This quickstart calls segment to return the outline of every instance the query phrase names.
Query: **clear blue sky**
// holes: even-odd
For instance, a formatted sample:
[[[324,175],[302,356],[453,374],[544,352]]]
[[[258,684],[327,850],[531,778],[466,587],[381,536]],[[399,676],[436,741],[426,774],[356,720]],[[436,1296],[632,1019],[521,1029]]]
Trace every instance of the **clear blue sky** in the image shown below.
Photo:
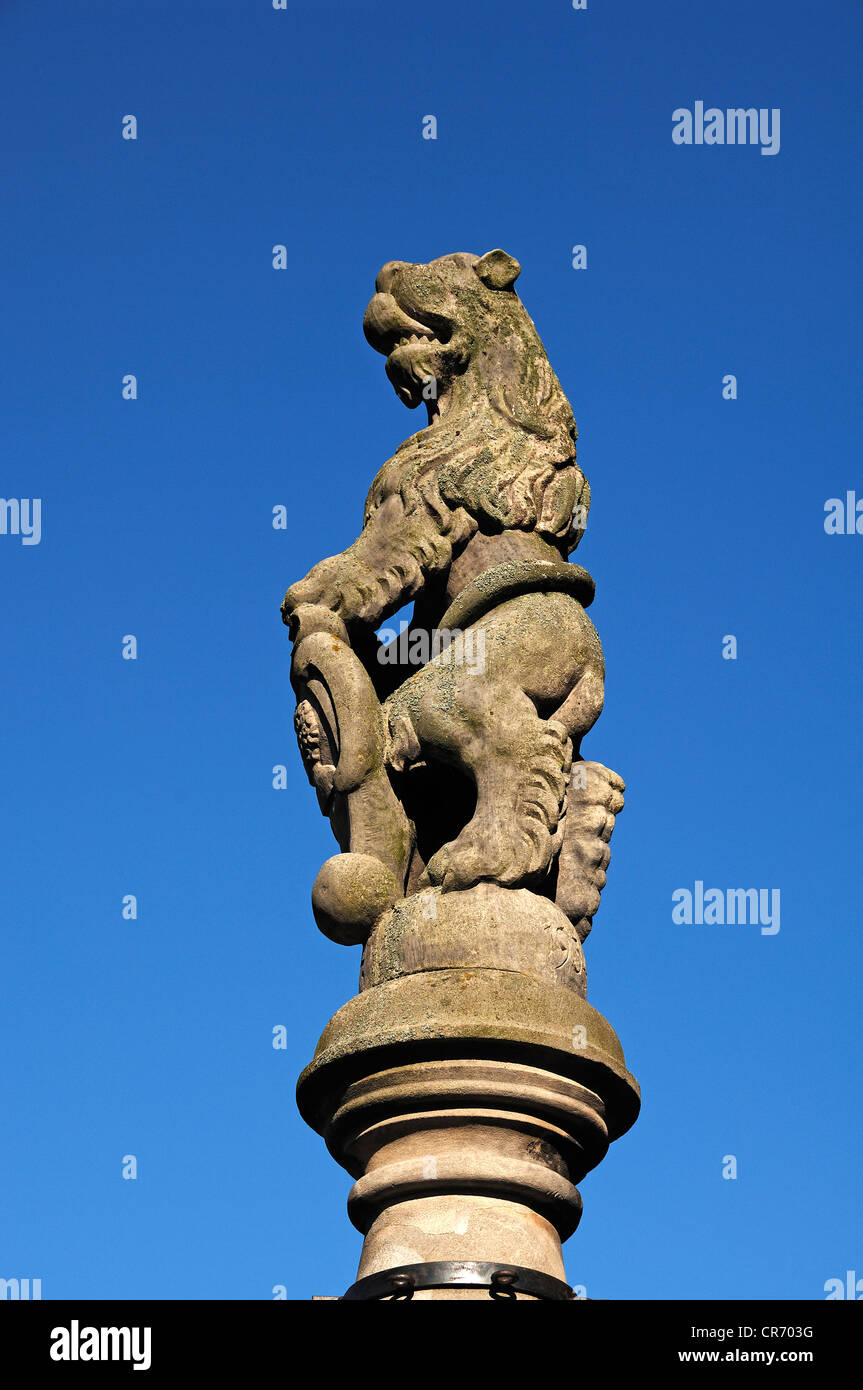
[[[863,1269],[860,1211],[861,536],[825,535],[824,501],[863,488],[860,428],[860,75],[863,8],[856,0],[729,0],[725,5],[549,0],[425,4],[177,0],[5,0],[0,7],[0,142],[3,154],[2,495],[43,499],[41,544],[2,534],[3,763],[1,1276],[42,1277],[44,1297],[249,1298],[339,1293],[353,1280],[360,1243],[343,1210],[350,1181],[295,1112],[294,1084],[328,1018],[356,989],[359,955],[318,935],[308,906],[311,880],[333,848],[293,742],[288,640],[277,609],[286,585],[357,535],[367,483],[419,420],[399,405],[360,324],[380,264],[504,246],[524,266],[519,288],[575,410],[594,505],[578,560],[592,571],[608,668],[607,707],[584,752],[621,771],[628,788],[603,904],[587,948],[591,999],[616,1028],[645,1095],[641,1120],[582,1185],[585,1218],[566,1248],[568,1276],[595,1297],[822,1297],[825,1280]],[[781,109],[781,151],[673,144],[671,111],[696,103]],[[672,923],[672,892],[695,885],[780,889],[781,929]],[[122,895],[138,895],[138,921],[122,920]],[[290,270],[272,270],[273,244],[287,245]],[[588,269],[571,269],[572,245],[588,246]],[[137,635],[138,661],[121,659],[123,635]],[[125,114],[138,117],[138,141],[120,138]],[[121,1179],[123,1155],[138,1157],[138,1180]],[[420,138],[424,115],[437,115],[438,140]],[[271,528],[275,505],[289,507],[288,531]],[[138,376],[138,400],[120,397],[126,373]],[[738,376],[738,400],[722,400],[724,375]],[[278,763],[288,764],[288,790],[271,788]],[[276,1024],[288,1027],[288,1050],[271,1047]],[[738,637],[738,660],[722,659],[727,634]],[[738,1159],[737,1181],[720,1176],[727,1154]]]

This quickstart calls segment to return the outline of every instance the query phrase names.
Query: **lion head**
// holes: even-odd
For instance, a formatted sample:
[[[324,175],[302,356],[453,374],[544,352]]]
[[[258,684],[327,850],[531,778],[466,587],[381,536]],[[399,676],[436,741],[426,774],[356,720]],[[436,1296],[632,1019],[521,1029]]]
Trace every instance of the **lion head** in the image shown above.
[[[405,502],[410,504],[432,468],[441,500],[497,527],[538,530],[569,553],[583,535],[589,503],[589,486],[576,461],[576,427],[572,410],[549,363],[538,333],[513,286],[521,268],[514,258],[498,248],[481,257],[457,252],[424,264],[391,261],[382,268],[363,320],[368,342],[386,357],[386,372],[400,399],[410,408],[427,403],[429,426],[403,443],[395,458],[405,482]],[[387,471],[383,469],[367,501],[366,518],[380,502]],[[416,467],[405,468],[414,454]]]

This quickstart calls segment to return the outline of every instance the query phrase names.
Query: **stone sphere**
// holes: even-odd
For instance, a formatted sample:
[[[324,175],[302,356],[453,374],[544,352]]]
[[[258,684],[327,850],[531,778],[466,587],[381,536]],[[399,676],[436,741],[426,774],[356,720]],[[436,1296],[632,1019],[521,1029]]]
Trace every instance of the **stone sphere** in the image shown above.
[[[315,920],[320,930],[330,939],[340,944],[350,945],[364,943],[375,923],[384,912],[391,908],[401,895],[395,876],[382,862],[373,856],[359,853],[343,853],[331,857],[320,868],[312,889],[312,904]]]

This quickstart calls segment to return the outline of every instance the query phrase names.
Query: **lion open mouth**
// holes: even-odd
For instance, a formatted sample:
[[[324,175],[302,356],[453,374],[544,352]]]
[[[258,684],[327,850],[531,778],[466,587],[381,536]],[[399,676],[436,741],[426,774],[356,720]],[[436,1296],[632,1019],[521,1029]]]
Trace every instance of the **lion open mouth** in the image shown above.
[[[391,294],[378,292],[374,295],[367,308],[363,323],[364,333],[371,346],[388,358],[398,351],[405,349],[426,349],[444,344],[451,335],[451,327],[442,319],[431,324],[425,323],[405,311]]]

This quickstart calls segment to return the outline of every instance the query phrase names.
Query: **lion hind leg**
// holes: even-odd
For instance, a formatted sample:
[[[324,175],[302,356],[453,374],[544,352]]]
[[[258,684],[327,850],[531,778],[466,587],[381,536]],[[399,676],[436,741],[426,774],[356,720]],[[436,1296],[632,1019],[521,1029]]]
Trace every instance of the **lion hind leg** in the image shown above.
[[[496,701],[490,712],[484,737],[473,740],[472,756],[465,757],[465,767],[476,782],[477,800],[474,815],[455,840],[441,848],[428,863],[425,876],[429,884],[439,884],[445,892],[469,887],[480,881],[492,881],[505,886],[521,886],[546,872],[560,848],[562,836],[561,820],[571,762],[571,742],[562,724],[539,718],[531,701],[522,695],[516,716],[512,701],[504,711]]]

